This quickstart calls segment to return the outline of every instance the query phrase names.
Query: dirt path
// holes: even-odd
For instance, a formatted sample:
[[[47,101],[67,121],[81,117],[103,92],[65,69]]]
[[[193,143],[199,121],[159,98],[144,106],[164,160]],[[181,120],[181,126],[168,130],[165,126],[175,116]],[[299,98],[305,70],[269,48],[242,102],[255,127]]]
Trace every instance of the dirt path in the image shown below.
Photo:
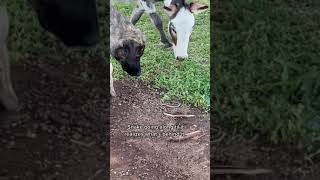
[[[9,114],[2,112],[0,116],[0,179],[5,180],[17,179],[18,180],[49,180],[58,179],[99,180],[106,178],[106,165],[107,153],[103,127],[107,127],[109,112],[109,97],[108,82],[105,71],[108,66],[104,67],[105,61],[97,59],[78,61],[66,63],[58,59],[43,59],[39,60],[21,60],[19,63],[12,66],[13,84],[20,101],[20,108],[18,113],[13,113]]]
[[[0,115],[0,180],[18,179],[27,180],[51,180],[58,179],[97,180],[106,179],[107,171],[106,160],[109,153],[106,143],[105,130],[109,122],[111,130],[111,178],[115,180],[172,180],[176,179],[187,180],[209,180],[209,115],[197,109],[186,106],[174,107],[165,106],[161,101],[159,92],[152,90],[135,80],[115,81],[115,88],[119,97],[111,99],[111,122],[109,118],[109,94],[107,65],[105,61],[97,59],[65,62],[55,59],[30,60],[20,61],[12,67],[13,83],[20,101],[20,108],[18,113],[7,114],[2,111]],[[215,180],[236,179],[263,179],[270,180],[295,179],[308,180],[319,179],[319,164],[310,165],[306,164],[302,153],[298,151],[294,143],[291,148],[285,147],[277,147],[252,139],[247,139],[240,135],[228,133],[221,128],[224,136],[219,135],[212,137],[213,142],[212,147],[216,169],[233,169],[238,167],[251,170],[257,168],[269,169],[274,172],[263,175],[244,175],[224,173],[216,176]],[[192,138],[178,142],[169,139],[176,138],[182,133],[187,134],[193,132],[199,132]],[[182,118],[169,117],[163,113],[195,115],[194,117]],[[225,126],[217,124],[211,129],[214,135],[216,128]]]
[[[161,102],[159,92],[153,91],[144,86],[139,83],[135,83],[128,81],[115,82],[115,87],[118,97],[112,99],[111,114],[111,177],[115,180],[134,180],[138,179],[155,180],[173,180],[177,179],[186,180],[191,179],[208,180],[210,175],[209,150],[209,115],[202,113],[198,110],[185,106],[181,106],[177,108],[164,106]],[[201,131],[199,135],[187,140],[176,142],[168,139],[175,138],[182,133],[187,134],[191,132],[198,132]],[[196,115],[195,117],[187,118],[177,118],[164,115],[163,113]],[[174,128],[170,130],[162,130],[156,129],[165,126]],[[145,133],[143,137],[136,137]],[[162,132],[173,133],[170,135]],[[136,134],[130,134],[130,132],[136,132]],[[146,134],[149,132],[155,134]]]
[[[65,62],[58,58],[42,59],[36,60],[22,60],[12,66],[12,73],[13,85],[20,101],[20,112],[8,114],[1,110],[0,117],[0,180],[7,180],[11,179],[36,180],[71,179],[84,180],[99,180],[107,178],[106,163],[108,149],[106,144],[105,129],[109,122],[109,91],[107,73],[108,67],[104,61],[99,59],[81,60]],[[159,93],[151,90],[139,83],[124,82],[115,82],[115,88],[119,96],[112,99],[111,116],[111,178],[128,180],[133,179],[161,180],[170,179],[195,179],[204,180],[209,179],[209,116],[195,109],[184,106],[177,108],[169,108],[162,105],[159,97]],[[126,136],[128,125],[164,125],[176,129],[166,130],[167,133],[178,133],[176,134],[167,134],[168,137],[139,138]],[[202,131],[191,139],[179,142],[168,141],[169,138],[180,133],[186,133],[198,131]],[[191,118],[174,118],[163,115],[164,112],[180,114],[184,113],[196,115]]]

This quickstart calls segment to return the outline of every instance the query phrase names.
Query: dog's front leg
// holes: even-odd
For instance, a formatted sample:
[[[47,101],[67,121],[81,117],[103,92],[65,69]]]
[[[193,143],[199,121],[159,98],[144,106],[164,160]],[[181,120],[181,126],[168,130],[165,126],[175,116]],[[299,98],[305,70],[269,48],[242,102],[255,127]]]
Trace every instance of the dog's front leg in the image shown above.
[[[114,89],[113,82],[112,71],[113,73],[113,67],[111,63],[110,64],[110,93],[112,96],[116,96],[116,93]]]

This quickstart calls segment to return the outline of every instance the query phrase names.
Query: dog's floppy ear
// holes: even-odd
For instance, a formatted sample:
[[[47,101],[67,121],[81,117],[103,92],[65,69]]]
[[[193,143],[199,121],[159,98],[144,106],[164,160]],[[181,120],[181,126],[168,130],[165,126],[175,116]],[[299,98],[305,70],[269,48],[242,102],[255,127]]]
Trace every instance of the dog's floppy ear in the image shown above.
[[[168,6],[163,6],[163,8],[166,12],[166,13],[170,15],[168,16],[172,16],[177,10],[177,6],[175,5],[170,5]]]
[[[190,3],[190,11],[194,14],[198,14],[203,12],[207,10],[208,8],[208,6],[207,5],[203,5],[198,3]]]

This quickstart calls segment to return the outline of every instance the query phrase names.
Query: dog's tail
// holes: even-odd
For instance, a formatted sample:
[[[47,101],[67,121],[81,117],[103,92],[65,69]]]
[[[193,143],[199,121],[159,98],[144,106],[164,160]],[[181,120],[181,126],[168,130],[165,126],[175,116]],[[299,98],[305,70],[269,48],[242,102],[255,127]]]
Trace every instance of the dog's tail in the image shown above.
[[[0,43],[2,44],[6,41],[8,34],[9,26],[9,22],[7,21],[9,21],[7,12],[6,8],[0,7]]]

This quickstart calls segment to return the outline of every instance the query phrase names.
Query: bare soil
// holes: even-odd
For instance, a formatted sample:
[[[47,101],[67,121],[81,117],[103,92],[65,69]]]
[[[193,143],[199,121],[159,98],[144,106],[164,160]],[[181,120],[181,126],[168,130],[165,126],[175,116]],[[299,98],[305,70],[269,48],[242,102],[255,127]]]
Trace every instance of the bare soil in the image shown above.
[[[109,66],[105,65],[105,61],[98,59],[83,60],[66,63],[61,61],[61,59],[44,59],[37,60],[22,60],[18,63],[12,66],[12,78],[14,87],[20,101],[20,107],[18,112],[6,113],[3,110],[0,115],[0,180],[8,180],[15,179],[20,180],[35,180],[72,179],[83,180],[106,179],[107,175],[107,166],[106,161],[108,153],[108,149],[106,145],[106,129],[109,117],[109,91],[108,70]]]
[[[151,180],[173,180],[177,179],[186,180],[208,180],[210,173],[217,172],[214,180],[256,180],[267,180],[300,179],[311,180],[320,178],[319,163],[311,164],[306,161],[298,145],[276,147],[261,141],[257,138],[248,139],[236,133],[228,132],[227,124],[215,124],[211,128],[211,148],[209,144],[209,137],[210,123],[208,114],[196,108],[190,107],[182,104],[178,107],[169,107],[168,105],[176,106],[178,102],[164,103],[160,97],[161,92],[152,89],[142,84],[139,80],[129,79],[121,81],[115,81],[115,89],[118,96],[111,99],[110,113],[108,67],[107,63],[99,58],[93,59],[63,62],[58,59],[43,59],[36,60],[22,60],[12,66],[12,74],[13,84],[20,101],[20,107],[18,112],[6,113],[1,110],[0,119],[0,180],[18,179],[27,180],[48,180],[59,179],[95,180],[108,179],[108,155],[111,155],[110,167],[111,179],[118,180],[138,180],[142,179]],[[258,169],[271,170],[272,172],[261,174],[243,174]],[[214,160],[214,170],[210,171],[209,148],[213,152],[211,156]],[[106,134],[110,121],[110,152]],[[194,115],[194,117],[170,117],[164,113],[175,115]],[[182,134],[187,135],[194,133],[189,139],[179,139]]]
[[[204,113],[197,109],[183,105],[176,107],[169,107],[160,100],[160,92],[151,89],[134,80],[125,80],[127,81],[115,82],[115,87],[118,97],[112,99],[111,116],[111,179],[118,180],[136,180],[140,179],[153,180],[173,180],[177,179],[186,180],[208,180],[210,175],[209,144],[209,134],[210,126],[208,114]],[[178,140],[180,135],[186,135],[196,132],[196,134],[188,139]],[[164,114],[166,113],[177,115],[194,115],[194,117],[171,117]],[[159,129],[166,126],[173,129]],[[175,106],[179,103],[171,103],[171,105]]]
[[[302,151],[297,149],[294,145],[290,147],[286,145],[280,145],[277,148],[275,145],[258,142],[259,140],[255,138],[248,139],[241,135],[224,134],[223,130],[220,130],[220,137],[213,144],[212,149],[214,156],[214,164],[215,180],[287,180],[300,180],[307,179],[312,180],[318,179],[320,173],[315,171],[317,166],[311,167],[305,160]]]
[[[12,66],[12,75],[13,85],[19,98],[20,104],[18,112],[7,113],[2,110],[0,116],[1,121],[0,128],[0,180],[18,179],[27,180],[75,179],[80,180],[109,179],[107,166],[109,151],[106,134],[106,130],[109,125],[110,113],[108,69],[107,63],[100,59],[77,60],[65,62],[58,58],[45,58],[37,60],[21,60]],[[209,115],[197,109],[182,105],[176,108],[163,105],[160,99],[160,93],[150,89],[138,81],[115,81],[115,87],[118,97],[112,99],[111,114],[111,179],[148,179],[152,180],[161,179],[209,179]],[[129,137],[126,133],[134,129],[128,130],[128,125],[137,125],[144,126],[151,125],[155,128],[166,124],[168,129],[160,132],[156,130],[151,132],[166,133],[156,136],[150,137]],[[191,114],[196,116],[189,118],[177,118],[166,116],[164,112],[174,114]],[[176,140],[183,133],[195,132],[199,132],[189,139]]]

